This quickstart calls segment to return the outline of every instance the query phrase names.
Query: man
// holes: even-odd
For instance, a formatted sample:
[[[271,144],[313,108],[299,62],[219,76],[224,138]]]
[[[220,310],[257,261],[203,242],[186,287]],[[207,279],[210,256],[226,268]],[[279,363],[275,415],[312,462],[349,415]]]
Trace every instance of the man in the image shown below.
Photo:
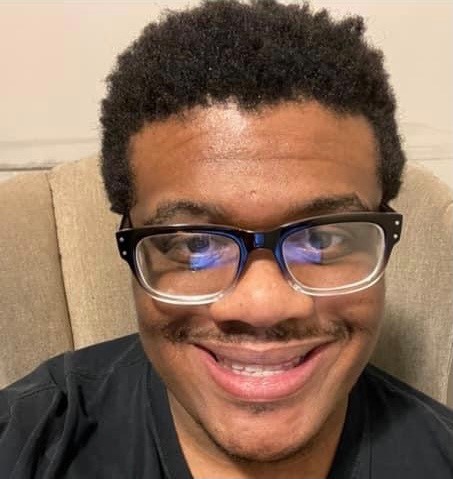
[[[307,6],[284,6],[270,0],[242,3],[226,0],[203,3],[200,7],[169,15],[158,24],[151,24],[119,59],[102,106],[103,145],[102,172],[112,210],[123,217],[117,236],[119,252],[131,267],[139,333],[52,359],[0,395],[0,476],[15,478],[291,478],[453,478],[453,412],[367,363],[379,336],[384,302],[384,268],[401,231],[402,217],[387,206],[398,193],[404,160],[394,118],[395,104],[379,52],[365,44],[363,21],[357,17],[334,22],[325,11],[313,14]]]

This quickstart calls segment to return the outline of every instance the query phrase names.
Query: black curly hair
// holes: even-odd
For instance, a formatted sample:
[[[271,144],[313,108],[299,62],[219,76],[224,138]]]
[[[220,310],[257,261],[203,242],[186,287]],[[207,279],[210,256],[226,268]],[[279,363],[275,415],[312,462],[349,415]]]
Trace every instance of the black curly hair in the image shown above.
[[[232,99],[245,111],[254,111],[261,107],[286,101],[315,100],[338,114],[359,114],[365,116],[373,127],[380,153],[379,176],[383,191],[383,202],[387,202],[398,195],[405,159],[395,119],[395,99],[384,68],[382,53],[367,44],[364,38],[365,25],[362,18],[356,16],[334,21],[325,9],[315,13],[306,5],[283,5],[274,0],[251,0],[246,3],[236,0],[205,0],[198,7],[178,12],[169,12],[159,21],[148,25],[137,40],[119,57],[117,65],[107,79],[108,93],[102,104],[102,175],[112,211],[124,215],[135,203],[133,173],[128,157],[130,138],[150,122],[163,119],[198,105],[207,106],[213,102],[225,102]]]

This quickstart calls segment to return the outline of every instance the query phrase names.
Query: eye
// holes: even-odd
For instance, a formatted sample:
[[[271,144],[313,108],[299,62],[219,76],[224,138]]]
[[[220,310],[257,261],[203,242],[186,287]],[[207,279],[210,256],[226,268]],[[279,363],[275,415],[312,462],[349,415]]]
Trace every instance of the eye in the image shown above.
[[[308,228],[293,233],[286,239],[284,244],[285,256],[287,261],[300,262],[308,262],[320,264],[325,264],[336,260],[350,253],[354,248],[354,239],[350,232],[343,228],[337,226],[328,225]]]
[[[238,248],[234,240],[220,235],[209,233],[182,232],[163,235],[157,235],[146,239],[147,247],[149,251],[148,256],[150,260],[154,264],[162,264],[163,260],[170,267],[175,266],[186,269],[196,270],[221,266],[228,262],[237,261],[238,253]]]
[[[214,252],[222,249],[223,243],[222,238],[207,234],[203,234],[197,235],[188,233],[190,234],[185,235],[183,234],[172,237],[165,246],[165,253],[168,255],[176,254],[181,255],[205,255],[214,253]]]
[[[212,244],[210,236],[201,234],[197,235],[190,233],[176,233],[174,234],[158,235],[145,239],[149,244],[160,252],[165,255],[169,255],[173,254],[177,251],[183,251],[187,253],[202,253],[209,249]]]
[[[334,247],[344,241],[344,237],[341,235],[325,231],[318,231],[308,231],[307,245],[314,249],[319,250],[324,250],[330,247]]]
[[[197,236],[187,239],[185,243],[186,247],[190,250],[191,253],[202,253],[207,251],[211,245],[210,244],[210,238],[206,236],[200,236]]]

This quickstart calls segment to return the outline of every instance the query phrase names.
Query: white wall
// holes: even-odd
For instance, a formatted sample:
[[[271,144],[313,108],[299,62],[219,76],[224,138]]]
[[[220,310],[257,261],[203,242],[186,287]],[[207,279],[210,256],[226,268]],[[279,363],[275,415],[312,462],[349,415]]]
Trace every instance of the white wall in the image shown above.
[[[0,178],[12,174],[8,170],[48,166],[57,162],[73,160],[97,151],[99,147],[99,130],[98,123],[99,103],[105,92],[103,81],[117,56],[164,7],[177,8],[186,5],[194,5],[196,1],[162,0],[136,2],[100,1],[56,1],[50,2],[0,1],[0,174]],[[355,13],[363,15],[368,20],[368,38],[386,53],[387,66],[399,103],[398,115],[409,159],[423,162],[453,187],[453,1],[438,1],[355,1],[313,0],[315,8],[326,6],[336,14]]]

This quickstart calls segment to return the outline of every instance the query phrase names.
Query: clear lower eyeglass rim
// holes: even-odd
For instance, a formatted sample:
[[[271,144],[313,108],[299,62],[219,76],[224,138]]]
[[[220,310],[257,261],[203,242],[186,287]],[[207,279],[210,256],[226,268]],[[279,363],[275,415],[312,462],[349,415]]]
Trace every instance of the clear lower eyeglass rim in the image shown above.
[[[385,272],[384,261],[382,257],[374,269],[365,279],[347,285],[335,288],[311,288],[303,285],[295,280],[290,274],[285,274],[286,279],[293,289],[297,291],[310,296],[319,297],[335,296],[356,293],[371,287],[381,279]],[[145,291],[154,299],[168,304],[183,305],[199,305],[212,303],[217,301],[232,291],[235,287],[238,280],[238,274],[229,287],[221,291],[207,295],[201,295],[187,296],[169,295],[160,292],[150,287],[146,281],[139,267],[138,269],[140,280],[139,282]]]

